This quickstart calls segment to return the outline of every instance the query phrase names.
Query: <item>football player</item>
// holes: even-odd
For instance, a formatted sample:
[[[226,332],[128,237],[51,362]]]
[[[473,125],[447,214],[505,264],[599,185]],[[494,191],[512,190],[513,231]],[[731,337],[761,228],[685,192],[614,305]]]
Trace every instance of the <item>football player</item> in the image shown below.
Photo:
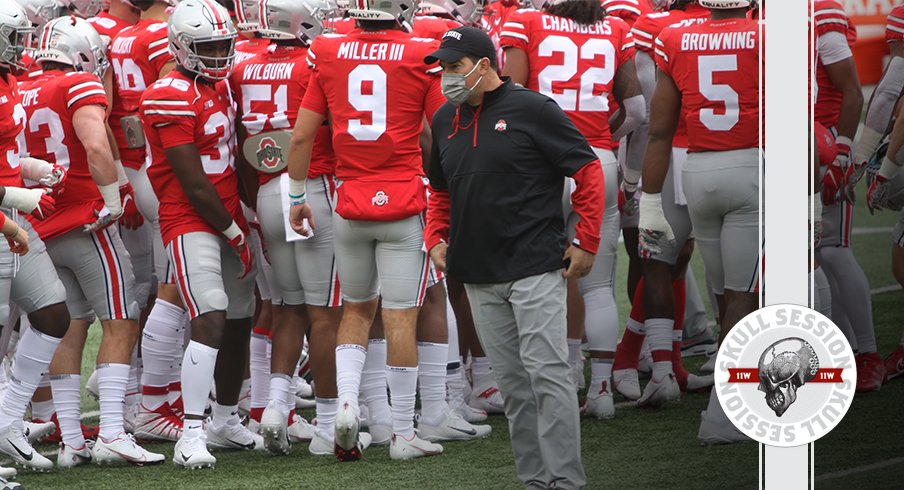
[[[60,6],[57,0],[17,0],[19,4],[23,7],[36,33],[40,34],[43,30],[45,24],[59,16],[63,10]],[[22,73],[16,73],[19,78],[23,79],[39,76],[41,72],[39,64],[34,61],[33,54],[37,41],[36,36],[32,36],[29,43],[27,43],[28,48],[24,54],[22,60],[23,68],[16,69]]]
[[[306,61],[310,43],[322,33],[325,12],[321,3],[308,0],[260,0],[258,30],[273,46],[268,52],[251,57],[237,66],[230,79],[240,113],[239,143],[245,163],[255,170],[249,179],[256,183],[254,192],[260,225],[270,260],[279,265],[273,270],[276,288],[283,302],[282,312],[274,325],[268,396],[269,402],[261,414],[256,414],[268,450],[275,454],[287,454],[292,442],[311,440],[310,453],[317,455],[333,455],[333,427],[337,409],[335,381],[335,338],[340,312],[339,284],[336,273],[329,214],[335,188],[334,174],[335,162],[328,125],[320,127],[308,177],[321,225],[313,236],[305,238],[286,230],[287,217],[283,208],[285,197],[282,186],[287,184],[286,161],[293,127],[312,72]],[[292,382],[306,334],[311,342],[310,354],[316,389],[317,431],[294,411],[296,403]]]
[[[711,20],[702,23],[684,22],[665,28],[654,42],[654,58],[658,68],[656,85],[651,102],[649,137],[643,164],[643,191],[640,202],[640,252],[654,256],[662,252],[660,242],[675,246],[676,236],[663,212],[662,191],[671,160],[673,143],[679,119],[684,118],[687,126],[688,156],[682,176],[688,210],[707,273],[720,300],[723,337],[731,326],[758,307],[760,262],[759,195],[760,147],[759,108],[763,97],[758,83],[762,63],[759,50],[759,22],[746,19],[752,0],[699,0],[700,5],[711,10]],[[732,427],[722,411],[716,395],[712,393],[698,435],[701,442],[728,442],[741,439],[741,434]],[[706,89],[716,71],[720,73],[720,82],[731,89],[719,97]],[[723,37],[735,40],[727,43],[710,42]]]
[[[634,42],[628,24],[616,17],[608,16],[596,0],[568,0],[559,2],[543,2],[539,10],[521,10],[512,15],[504,27],[500,43],[506,50],[506,64],[502,74],[512,76],[512,81],[538,91],[554,99],[588,140],[601,162],[606,182],[606,202],[601,232],[602,241],[591,274],[577,280],[585,306],[584,324],[590,346],[591,378],[585,410],[586,414],[601,418],[610,418],[615,415],[610,376],[618,337],[619,323],[614,291],[619,216],[617,200],[617,163],[612,143],[634,130],[645,118],[645,104],[634,66]],[[550,77],[551,69],[560,69],[559,58],[579,51],[585,53],[574,66],[556,77]],[[622,108],[617,117],[609,109],[610,92]],[[568,215],[569,229],[573,230],[579,216]],[[614,124],[610,129],[610,116]]]
[[[439,43],[409,36],[416,5],[405,0],[393,0],[379,3],[359,2],[348,13],[361,26],[345,36],[325,35],[316,38],[307,56],[315,67],[295,129],[289,165],[289,192],[292,227],[301,234],[316,233],[317,220],[307,199],[305,180],[310,166],[312,145],[320,127],[329,115],[333,130],[333,145],[337,158],[336,177],[341,180],[332,220],[338,272],[341,279],[344,308],[337,337],[336,358],[339,407],[336,420],[335,440],[338,459],[360,459],[358,394],[367,351],[368,334],[382,294],[382,317],[387,340],[387,383],[390,391],[393,434],[389,452],[392,459],[406,459],[440,454],[443,447],[417,437],[413,425],[416,386],[418,381],[416,325],[429,270],[423,243],[421,213],[425,210],[426,199],[420,142],[425,114],[428,119],[444,101],[438,79],[439,67],[426,66],[422,60]],[[371,408],[368,424],[377,416]],[[376,422],[389,425],[385,419]]]
[[[220,0],[224,7],[235,13],[233,20],[241,38],[236,44],[236,57],[235,62],[236,66],[248,59],[260,54],[266,53],[270,44],[269,40],[261,37],[258,31],[259,26],[260,10],[261,0],[239,0],[234,9],[230,9],[233,0],[226,0],[225,4]]]
[[[601,5],[608,15],[620,18],[629,24],[632,28],[635,23],[641,16],[654,12],[654,9],[659,8],[657,0],[601,0]]]
[[[863,106],[863,97],[853,56],[850,46],[856,38],[856,31],[846,15],[841,4],[834,0],[819,0],[813,4],[813,28],[816,32],[816,76],[818,90],[814,113],[815,120],[830,130],[836,137],[835,145],[839,151],[835,161],[826,168],[821,194],[823,205],[822,237],[817,248],[817,257],[830,282],[832,294],[832,319],[846,334],[857,355],[857,392],[878,390],[884,378],[884,364],[878,355],[873,322],[870,289],[866,275],[856,260],[851,248],[852,212],[853,195],[849,192],[854,187],[844,185],[847,181],[854,182],[864,169],[862,165],[848,165]]]
[[[237,177],[234,170],[235,134],[233,100],[226,80],[232,71],[237,33],[225,9],[212,0],[182,0],[168,19],[168,39],[178,67],[144,91],[139,109],[151,152],[148,174],[160,200],[159,221],[182,302],[187,306],[191,320],[191,336],[182,361],[183,431],[175,447],[173,463],[186,468],[214,467],[216,460],[206,448],[263,450],[263,439],[240,424],[237,406],[247,359],[254,303],[254,280],[252,252],[247,243],[249,229],[241,207]],[[208,394],[216,377],[217,387],[212,419],[203,427]]]
[[[65,304],[65,290],[57,275],[44,244],[28,221],[19,218],[19,211],[43,218],[53,212],[56,203],[43,187],[25,190],[21,172],[39,181],[56,176],[56,184],[64,178],[65,170],[29,158],[24,136],[26,117],[14,72],[24,73],[23,52],[33,29],[25,11],[12,0],[1,0],[0,5],[0,100],[4,101],[0,106],[0,206],[4,214],[2,231],[11,246],[0,248],[0,321],[3,325],[10,316],[8,304],[12,299],[28,316],[32,327],[23,325],[12,376],[17,382],[9,383],[0,403],[0,452],[33,468],[45,470],[53,466],[50,461],[33,451],[27,438],[28,430],[22,420],[30,399],[47,371],[54,353],[69,325],[69,313]],[[15,474],[15,470],[0,467],[0,475],[7,477]]]
[[[134,190],[135,202],[141,214],[150,223],[133,232],[127,231],[122,235],[136,263],[139,257],[150,257],[141,264],[154,267],[142,273],[147,279],[148,293],[156,278],[156,297],[143,329],[141,346],[143,367],[141,375],[141,401],[135,419],[135,433],[140,439],[177,441],[181,433],[180,367],[179,362],[182,356],[186,318],[183,305],[173,281],[168,259],[161,237],[158,216],[159,202],[147,175],[145,133],[139,117],[139,103],[143,92],[157,80],[171,71],[175,63],[169,48],[167,36],[167,9],[176,4],[174,0],[124,0],[140,10],[140,18],[134,25],[123,28],[113,39],[110,47],[112,70],[108,70],[107,85],[114,87],[109,125],[115,137],[123,166]]]
[[[50,368],[53,396],[62,435],[61,458],[70,466],[93,460],[98,463],[127,462],[138,466],[163,462],[163,455],[147,452],[123,428],[123,407],[132,351],[138,336],[138,309],[134,294],[134,278],[125,248],[113,224],[124,212],[118,184],[125,174],[114,163],[105,128],[106,96],[99,78],[107,67],[107,61],[99,35],[88,22],[74,17],[61,17],[46,24],[35,56],[43,71],[41,76],[24,83],[21,88],[24,106],[29,122],[25,140],[30,154],[68,169],[65,190],[57,199],[57,211],[42,221],[32,220],[32,224],[46,244],[48,252],[67,291],[67,304],[73,319]],[[81,359],[88,327],[97,316],[101,321],[103,335],[97,358],[97,366],[101,413],[99,436],[93,448],[86,447],[80,424],[80,381]]]

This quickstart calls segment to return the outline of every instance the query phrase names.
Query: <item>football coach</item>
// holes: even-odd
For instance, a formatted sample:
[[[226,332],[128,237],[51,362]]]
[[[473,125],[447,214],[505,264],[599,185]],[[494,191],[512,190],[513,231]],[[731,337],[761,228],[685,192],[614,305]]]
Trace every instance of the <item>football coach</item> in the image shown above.
[[[478,28],[460,27],[445,33],[440,47],[424,60],[429,64],[439,61],[442,68],[442,91],[449,101],[435,113],[432,123],[433,141],[429,167],[430,189],[424,242],[435,265],[464,284],[482,345],[490,359],[503,396],[518,477],[529,488],[583,488],[587,481],[582,467],[578,400],[570,378],[566,337],[566,278],[587,276],[597,251],[604,204],[604,185],[600,162],[581,133],[551,98],[516,85],[496,74],[496,52],[488,35]],[[571,197],[573,210],[579,217],[575,239],[568,245],[562,203],[566,177],[573,178],[577,186]]]

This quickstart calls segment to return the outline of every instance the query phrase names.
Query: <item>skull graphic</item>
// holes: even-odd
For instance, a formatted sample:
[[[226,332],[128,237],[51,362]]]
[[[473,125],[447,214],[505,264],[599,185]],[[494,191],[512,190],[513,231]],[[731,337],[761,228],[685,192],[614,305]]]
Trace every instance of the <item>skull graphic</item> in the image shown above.
[[[814,378],[819,368],[819,361],[814,349],[809,343],[799,338],[793,337],[775,342],[764,351],[759,360],[759,375],[760,383],[758,389],[766,394],[765,398],[768,405],[779,418],[796,401],[798,389],[806,383]]]

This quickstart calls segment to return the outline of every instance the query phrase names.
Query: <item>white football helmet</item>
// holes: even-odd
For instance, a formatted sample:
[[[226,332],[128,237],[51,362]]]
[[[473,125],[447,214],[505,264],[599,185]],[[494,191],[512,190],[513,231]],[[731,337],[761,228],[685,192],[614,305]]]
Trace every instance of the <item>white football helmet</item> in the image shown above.
[[[183,0],[175,7],[168,21],[168,38],[170,48],[178,64],[188,71],[211,80],[221,80],[227,78],[232,70],[235,58],[235,42],[237,32],[226,9],[213,0]],[[227,55],[222,57],[199,55],[198,44],[229,41],[230,47]]]
[[[57,1],[58,0],[18,0],[19,5],[22,6],[29,20],[34,28],[36,33],[41,33],[46,23],[60,16],[62,10]]]
[[[667,11],[675,4],[677,0],[650,0],[652,6],[654,10],[659,11]]]
[[[698,4],[709,9],[733,9],[748,8],[754,6],[757,2],[754,0],[698,0]]]
[[[237,29],[244,32],[255,32],[260,28],[261,8],[262,0],[237,0],[238,4],[235,12],[237,21],[236,26]]]
[[[29,43],[29,37],[34,30],[23,8],[12,0],[0,0],[0,67],[15,71],[29,68],[23,64],[21,59],[26,47]]]
[[[73,16],[56,18],[45,25],[34,57],[36,62],[49,61],[72,66],[76,71],[92,73],[101,78],[104,74],[108,65],[102,39],[95,29],[85,20]]]
[[[103,0],[60,0],[61,7],[67,9],[77,16],[85,19],[93,17],[100,13],[103,8]]]
[[[542,10],[546,7],[562,3],[569,0],[524,0],[525,6],[537,10]]]
[[[424,0],[420,3],[419,10],[422,13],[432,15],[440,15],[447,16],[455,20],[464,25],[474,25],[479,22],[483,13],[483,6],[480,0]]]
[[[397,21],[407,33],[411,31],[411,23],[418,9],[419,0],[355,0],[348,11],[349,17],[359,20],[382,20]]]
[[[312,42],[314,38],[322,33],[324,29],[324,18],[328,8],[326,3],[320,0],[261,0],[260,33],[262,37],[273,39],[297,39],[308,45]]]

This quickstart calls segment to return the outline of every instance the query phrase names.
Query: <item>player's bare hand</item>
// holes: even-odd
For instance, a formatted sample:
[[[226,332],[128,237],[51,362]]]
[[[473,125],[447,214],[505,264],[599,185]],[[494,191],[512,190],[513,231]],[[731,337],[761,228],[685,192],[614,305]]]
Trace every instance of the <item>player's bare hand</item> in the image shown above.
[[[438,272],[445,273],[447,265],[446,262],[446,258],[448,246],[445,242],[440,242],[440,243],[431,248],[429,252],[430,257],[434,265]]]
[[[293,230],[298,233],[305,236],[309,236],[312,230],[316,229],[316,225],[310,205],[307,203],[293,204],[290,209],[290,224]],[[303,223],[306,219],[309,226],[310,224],[310,229]]]
[[[24,255],[29,251],[28,237],[27,232],[20,227],[17,227],[16,233],[12,235],[5,235],[11,252],[18,255]]]
[[[594,261],[595,255],[573,245],[570,245],[562,258],[569,264],[567,269],[563,273],[564,278],[579,278],[587,276],[591,271]]]

